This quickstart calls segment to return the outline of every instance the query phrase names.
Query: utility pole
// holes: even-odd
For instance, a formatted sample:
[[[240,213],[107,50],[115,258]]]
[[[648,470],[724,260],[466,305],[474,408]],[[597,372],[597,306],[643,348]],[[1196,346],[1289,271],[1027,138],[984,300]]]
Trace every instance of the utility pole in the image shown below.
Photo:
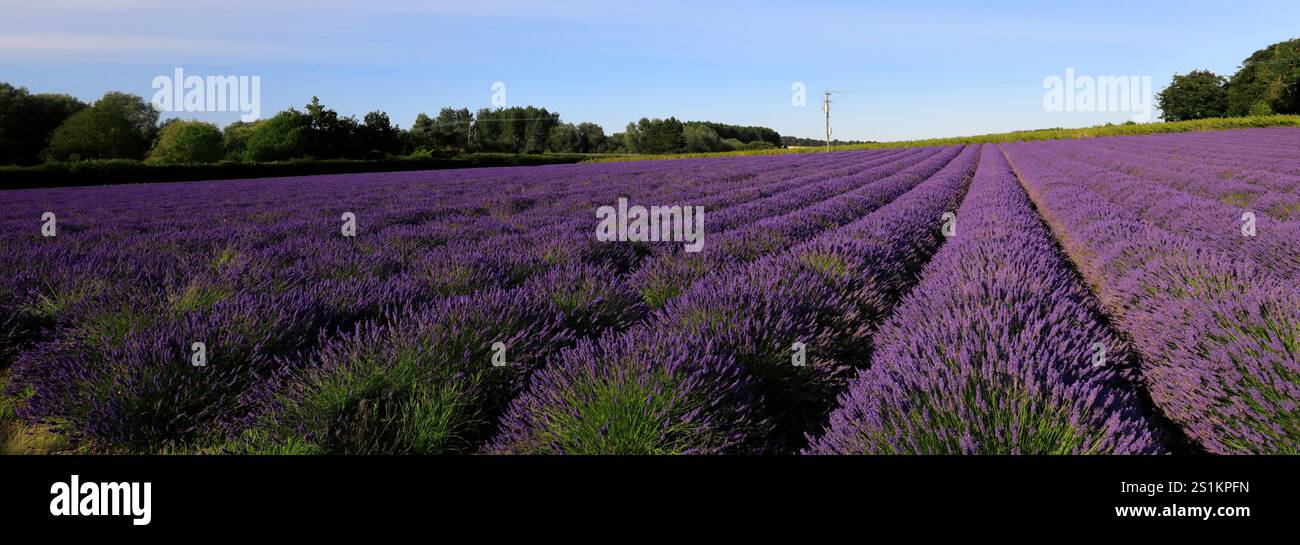
[[[832,91],[825,91],[824,94],[823,109],[825,113],[826,125],[826,145],[828,152],[831,145],[831,138],[832,132],[830,122],[830,105],[832,101],[830,99]]]

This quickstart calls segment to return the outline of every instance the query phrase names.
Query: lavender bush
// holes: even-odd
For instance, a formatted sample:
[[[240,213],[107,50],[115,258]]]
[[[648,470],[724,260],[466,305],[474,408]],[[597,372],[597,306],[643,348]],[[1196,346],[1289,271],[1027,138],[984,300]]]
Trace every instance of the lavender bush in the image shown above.
[[[1162,451],[1160,431],[1152,422],[1121,368],[1129,364],[1128,349],[1104,324],[1099,311],[1060,254],[997,148],[985,147],[967,198],[957,213],[961,231],[933,258],[922,280],[879,331],[871,368],[862,373],[843,396],[826,432],[807,451],[820,454],[920,453],[949,454],[1155,453]],[[1100,349],[1101,365],[1093,364]]]
[[[1300,300],[1293,286],[1231,248],[1212,247],[1143,222],[1134,211],[1118,207],[1086,189],[1087,183],[1057,171],[1038,150],[1022,145],[1005,145],[1006,154],[1028,189],[1029,195],[1111,313],[1141,355],[1144,380],[1156,405],[1202,448],[1215,453],[1300,453],[1300,382]],[[1236,229],[1235,223],[1217,229]]]
[[[1300,301],[1292,284],[1300,271],[1299,130],[1279,128],[1066,141],[640,162],[5,191],[0,223],[0,365],[9,377],[5,405],[93,451],[119,452],[556,453],[911,452],[1165,452],[1171,436],[1216,453],[1300,451]],[[703,252],[686,252],[681,243],[599,242],[594,211],[624,198],[641,205],[703,206],[707,214]],[[956,239],[941,234],[941,215],[958,212]],[[194,342],[206,346],[207,365],[190,365]],[[58,216],[56,237],[41,232],[47,212]],[[1082,368],[1100,344],[1107,365]],[[1255,215],[1255,236],[1243,236],[1241,217]],[[356,219],[356,237],[341,231],[344,216]],[[507,365],[496,366],[498,342]]]

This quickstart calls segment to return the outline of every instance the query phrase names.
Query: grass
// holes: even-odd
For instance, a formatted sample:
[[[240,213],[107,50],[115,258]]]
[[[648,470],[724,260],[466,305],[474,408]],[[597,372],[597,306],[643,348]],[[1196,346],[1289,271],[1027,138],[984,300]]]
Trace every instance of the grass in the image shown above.
[[[849,273],[849,267],[842,257],[831,253],[817,252],[805,254],[802,257],[804,263],[823,275],[834,277],[846,277]]]
[[[304,376],[304,386],[292,394],[281,396],[279,403],[283,411],[268,416],[262,424],[245,433],[242,439],[247,443],[234,445],[234,451],[264,454],[319,454],[334,453],[357,454],[433,454],[455,452],[468,448],[470,441],[460,435],[479,423],[480,416],[460,380],[443,367],[425,365],[430,358],[418,348],[406,348],[392,357],[362,352],[353,355],[346,365]],[[477,380],[471,372],[468,382]]]
[[[693,425],[684,421],[679,415],[689,410],[690,404],[673,405],[677,400],[672,395],[663,395],[646,384],[673,384],[676,380],[662,369],[655,369],[656,377],[646,382],[639,381],[630,373],[615,373],[611,380],[598,380],[584,386],[582,392],[566,392],[565,410],[546,409],[542,419],[547,425],[536,430],[537,434],[523,450],[527,452],[532,448],[545,452],[557,445],[566,454],[660,455],[680,454],[689,448],[689,439],[698,434]],[[631,361],[624,365],[634,368],[641,362]]]
[[[1284,126],[1300,126],[1300,115],[1271,115],[1227,118],[1218,118],[1173,122],[1161,122],[1137,124],[1110,124],[1092,127],[1069,129],[1057,128],[1019,131],[979,135],[849,145],[831,146],[828,151],[848,151],[874,149],[954,145],[959,144],[999,143],[1023,141],[1071,139],[1236,129]],[[647,160],[808,153],[828,152],[827,147],[809,147],[805,148],[703,153],[691,153],[656,155],[626,155],[614,157],[600,157],[589,159],[583,162],[613,162]]]
[[[17,417],[15,410],[21,402],[21,395],[12,396],[3,394],[7,386],[9,378],[9,370],[0,371],[0,455],[50,454],[68,450],[70,446],[64,436],[50,431],[42,426],[28,423]]]
[[[1015,453],[1030,455],[1101,454],[1106,431],[1103,427],[1080,428],[1077,423],[1089,421],[1086,414],[1074,419],[1069,403],[1049,393],[1035,393],[1017,376],[997,372],[994,376],[972,375],[960,388],[961,402],[953,406],[938,402],[931,392],[909,391],[905,394],[913,403],[910,408],[886,405],[881,414],[883,421],[892,423],[891,429],[905,429],[907,441],[900,444],[894,436],[875,428],[861,430],[852,447],[866,454],[950,454],[971,453],[987,455],[1003,455]],[[957,363],[949,358],[946,362],[951,367]],[[970,443],[963,442],[963,435],[970,438]]]

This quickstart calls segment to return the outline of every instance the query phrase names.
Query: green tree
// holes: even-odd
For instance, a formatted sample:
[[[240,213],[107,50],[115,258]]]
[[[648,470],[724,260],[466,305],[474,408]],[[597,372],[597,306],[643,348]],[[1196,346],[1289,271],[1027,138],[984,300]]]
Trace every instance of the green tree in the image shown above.
[[[1228,85],[1228,114],[1234,116],[1267,114],[1271,113],[1288,114],[1300,114],[1300,39],[1293,39],[1269,46],[1254,53],[1242,63],[1241,68],[1230,79]]]
[[[409,133],[411,145],[417,149],[440,150],[455,150],[467,148],[470,144],[470,132],[475,118],[468,108],[455,109],[444,106],[440,111],[436,118],[432,118],[423,113],[418,115]]]
[[[782,144],[781,137],[777,131],[766,127],[756,126],[740,126],[704,121],[702,122],[690,122],[686,124],[704,125],[716,132],[721,139],[736,139],[746,143],[757,141],[764,141],[770,143],[776,148]]]
[[[514,146],[514,139],[509,133],[510,128],[503,120],[503,116],[499,112],[488,109],[479,109],[475,115],[475,120],[472,130],[471,140],[473,148],[479,151],[503,151]]]
[[[525,136],[523,152],[528,153],[541,153],[545,151],[547,142],[552,128],[560,123],[560,118],[558,113],[549,112],[544,108],[537,109],[529,106],[524,113],[527,117],[523,128]]]
[[[723,150],[723,144],[717,132],[712,128],[704,124],[696,123],[686,123],[683,129],[683,138],[685,150],[689,152],[714,152]]]
[[[1170,84],[1157,95],[1157,103],[1162,112],[1162,118],[1167,121],[1178,121],[1219,117],[1226,115],[1228,102],[1227,78],[1213,73],[1207,70],[1194,70],[1186,75],[1174,75]]]
[[[607,145],[607,138],[601,126],[594,123],[586,122],[578,124],[576,128],[579,140],[579,151],[583,153],[602,153],[606,151]]]
[[[75,113],[87,106],[72,96],[56,94],[30,94],[27,89],[0,82],[0,165],[9,164],[29,165],[39,163],[41,159],[41,153],[47,148],[53,131]]]
[[[560,123],[559,115],[542,108],[528,107],[517,107],[479,110],[475,117],[473,142],[475,147],[482,151],[516,153],[540,153],[545,151],[551,128]]]
[[[223,139],[220,129],[213,124],[195,120],[179,121],[166,123],[160,131],[148,158],[148,162],[162,164],[209,163],[221,160],[225,154]]]
[[[266,120],[258,120],[252,122],[236,121],[229,124],[222,130],[223,146],[225,153],[225,158],[238,161],[243,159],[248,140],[258,127],[266,123]]]
[[[398,134],[400,130],[392,125],[387,114],[381,111],[372,111],[363,118],[363,123],[356,130],[356,136],[361,147],[363,156],[369,158],[381,158],[389,154],[396,153],[399,145]]]
[[[408,151],[427,150],[435,149],[435,123],[433,119],[424,113],[419,113],[407,133],[407,143],[411,149]]]
[[[626,133],[627,145],[633,153],[657,154],[681,152],[685,146],[683,135],[683,124],[673,116],[667,119],[652,119],[643,118],[635,123],[629,123]]]
[[[118,92],[107,92],[100,100],[95,103],[94,107],[124,118],[139,132],[141,137],[146,144],[151,144],[158,131],[160,112],[152,105],[139,96],[134,94]]]
[[[777,147],[773,145],[769,142],[764,140],[756,140],[744,143],[741,149],[748,151],[773,149]]]
[[[605,153],[630,153],[631,151],[628,145],[628,135],[624,132],[611,134],[606,140],[605,145]]]
[[[441,149],[466,149],[469,145],[469,136],[473,121],[473,115],[468,108],[455,109],[443,107],[434,121],[434,145]]]
[[[354,117],[342,117],[334,110],[326,108],[317,97],[313,96],[311,101],[305,108],[307,126],[303,134],[306,154],[319,159],[329,159],[362,156],[364,152],[363,147],[356,138],[358,123]]]
[[[110,159],[114,158],[133,159],[142,159],[149,148],[157,126],[158,112],[138,95],[110,92],[90,107],[81,110],[71,116],[53,132],[45,155],[51,160]]]
[[[244,161],[281,161],[302,157],[306,151],[306,135],[310,128],[310,122],[306,115],[291,108],[259,124],[247,139],[243,156]]]
[[[573,124],[565,123],[560,123],[551,128],[546,147],[547,150],[554,153],[569,153],[578,152],[581,147],[581,139],[576,128]]]

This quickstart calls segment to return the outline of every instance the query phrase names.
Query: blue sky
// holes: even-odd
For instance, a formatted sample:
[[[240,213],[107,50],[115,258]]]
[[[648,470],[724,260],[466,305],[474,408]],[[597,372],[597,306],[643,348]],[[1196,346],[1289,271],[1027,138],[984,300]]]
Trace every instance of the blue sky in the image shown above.
[[[1269,44],[1300,36],[1300,2],[1149,1],[1145,2],[744,2],[483,0],[454,2],[299,0],[0,0],[0,79],[39,92],[66,92],[90,101],[111,89],[152,97],[152,79],[182,66],[188,75],[260,75],[263,115],[307,102],[313,94],[346,115],[382,109],[404,127],[418,114],[445,106],[489,107],[493,82],[505,82],[507,104],[546,106],[570,121],[595,121],[611,133],[642,116],[766,125],[791,136],[822,136],[821,90],[847,91],[835,98],[832,119],[836,138],[885,140],[975,134],[1018,129],[1084,126],[1130,119],[1127,112],[1045,112],[1043,79],[1072,68],[1080,75],[1150,76],[1156,92],[1175,74],[1202,67],[1229,75],[1248,54]],[[791,85],[803,81],[809,93],[806,107],[791,106]],[[237,118],[234,113],[182,114],[224,124]]]

